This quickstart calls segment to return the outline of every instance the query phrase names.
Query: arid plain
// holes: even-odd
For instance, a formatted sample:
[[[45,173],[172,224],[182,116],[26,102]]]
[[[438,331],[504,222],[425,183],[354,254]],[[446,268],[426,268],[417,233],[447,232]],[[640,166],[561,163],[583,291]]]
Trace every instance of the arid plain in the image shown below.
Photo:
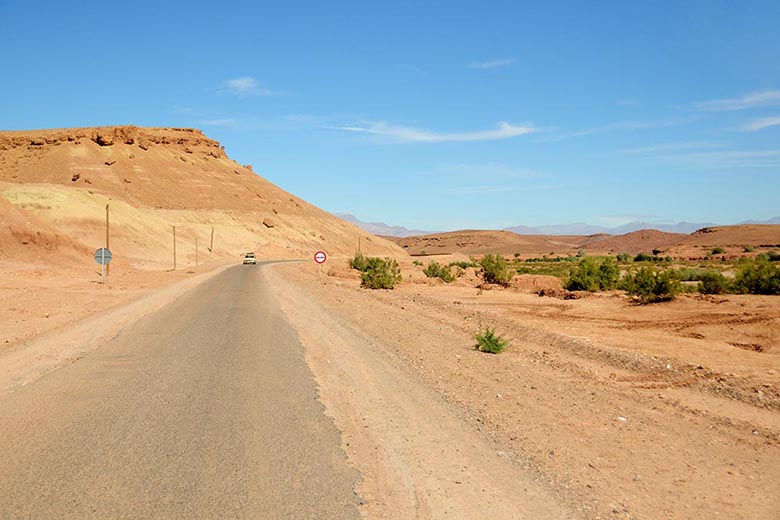
[[[432,260],[448,264],[495,253],[518,258],[657,252],[680,262],[731,262],[780,249],[780,226],[724,226],[684,235],[645,230],[622,236],[527,236],[501,231],[466,231],[400,239],[375,237],[268,183],[250,167],[230,161],[220,144],[191,129],[102,128],[0,133],[0,324],[0,393],[8,393],[65,364],[75,363],[122,327],[159,308],[255,251],[261,259],[303,260],[261,267],[306,349],[307,362],[319,385],[320,398],[341,435],[343,451],[362,477],[356,487],[366,518],[511,518],[514,510],[542,518],[535,506],[552,503],[550,517],[633,518],[772,518],[780,507],[780,313],[777,296],[683,293],[671,301],[639,306],[619,289],[596,293],[566,291],[559,277],[518,273],[506,287],[484,284],[473,266],[450,284],[424,276],[422,268]],[[365,255],[395,258],[404,279],[392,290],[371,291],[360,287],[360,274],[347,265],[358,246]],[[492,325],[509,340],[509,348],[497,356],[474,351],[474,336],[483,324]],[[92,252],[105,244],[106,204],[109,208],[110,246],[115,256],[106,285],[102,284]],[[320,277],[310,255],[320,248],[331,255]],[[176,230],[176,271],[173,267],[173,226]]]

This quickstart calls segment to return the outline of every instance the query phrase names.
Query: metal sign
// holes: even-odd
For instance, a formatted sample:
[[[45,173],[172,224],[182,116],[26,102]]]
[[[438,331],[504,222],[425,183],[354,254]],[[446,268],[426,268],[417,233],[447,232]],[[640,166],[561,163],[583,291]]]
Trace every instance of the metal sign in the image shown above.
[[[101,265],[105,265],[109,264],[112,258],[112,254],[110,250],[106,248],[100,248],[95,251],[94,257],[96,262]]]
[[[319,250],[321,251],[317,251],[314,255],[314,261],[318,264],[324,264],[327,259],[327,254],[323,251]]]
[[[105,284],[106,267],[110,262],[112,258],[112,254],[110,250],[106,248],[100,248],[95,251],[94,259],[97,263],[101,265],[101,279],[103,284]]]

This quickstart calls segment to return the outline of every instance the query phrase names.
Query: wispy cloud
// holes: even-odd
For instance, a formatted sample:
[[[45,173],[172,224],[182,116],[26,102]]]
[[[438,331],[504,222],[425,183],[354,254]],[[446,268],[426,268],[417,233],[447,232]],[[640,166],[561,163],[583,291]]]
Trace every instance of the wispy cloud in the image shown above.
[[[217,118],[215,119],[207,119],[196,121],[196,125],[207,126],[233,126],[238,122],[233,118]]]
[[[765,129],[771,127],[776,126],[780,126],[780,116],[776,116],[772,117],[767,117],[753,120],[743,126],[740,130],[747,132],[753,132]]]
[[[670,152],[692,150],[715,148],[722,146],[720,143],[705,141],[689,141],[685,142],[678,142],[664,143],[641,147],[619,150],[619,153],[630,155],[637,155],[656,154],[660,152]]]
[[[261,87],[257,80],[249,76],[244,76],[226,80],[219,92],[226,93],[242,97],[259,96],[268,96],[281,94],[278,92]]]
[[[516,167],[504,164],[496,163],[460,163],[442,166],[430,171],[422,173],[425,175],[439,175],[455,177],[478,177],[484,180],[485,178],[508,179],[532,179],[544,176],[538,172],[528,168]]]
[[[477,62],[469,64],[469,67],[475,69],[480,69],[484,70],[500,68],[507,67],[515,63],[516,60],[512,58],[499,58],[481,62]]]
[[[535,185],[476,185],[472,186],[452,187],[447,191],[458,194],[479,194],[496,193],[519,192],[526,192],[552,190],[576,188],[580,186],[573,184],[557,184]]]
[[[635,130],[655,128],[665,128],[683,125],[692,121],[694,117],[687,117],[683,118],[670,118],[657,120],[639,121],[619,121],[614,123],[561,133],[539,140],[545,142],[554,142],[566,139],[594,135],[613,131],[626,130]]]
[[[702,152],[683,154],[667,157],[675,162],[680,163],[692,168],[717,170],[722,169],[739,169],[772,168],[780,167],[780,150],[755,150],[751,151],[733,150],[723,150],[725,151]]]
[[[696,103],[695,106],[698,110],[707,111],[733,111],[759,107],[772,106],[776,106],[780,105],[780,90],[767,90],[763,91],[750,93],[738,98],[714,100]]]
[[[497,140],[506,139],[539,131],[534,127],[529,125],[519,126],[504,122],[499,123],[496,129],[479,131],[450,133],[442,133],[414,127],[391,125],[383,121],[377,122],[368,122],[356,125],[331,127],[331,128],[348,132],[365,134],[383,138],[390,142],[417,142],[432,143],[478,141]]]

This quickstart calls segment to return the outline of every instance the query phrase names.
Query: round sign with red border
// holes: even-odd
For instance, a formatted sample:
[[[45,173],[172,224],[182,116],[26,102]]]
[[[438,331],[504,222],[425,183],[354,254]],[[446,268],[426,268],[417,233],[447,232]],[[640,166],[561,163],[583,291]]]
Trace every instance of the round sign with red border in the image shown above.
[[[314,255],[314,261],[320,265],[325,263],[327,259],[327,254],[323,251],[319,250],[321,251],[317,251]]]

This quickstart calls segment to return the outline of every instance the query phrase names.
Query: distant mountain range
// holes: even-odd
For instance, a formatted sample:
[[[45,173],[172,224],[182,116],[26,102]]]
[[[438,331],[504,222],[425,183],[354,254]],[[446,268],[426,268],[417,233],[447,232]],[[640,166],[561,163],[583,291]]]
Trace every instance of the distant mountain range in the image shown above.
[[[674,224],[662,224],[638,221],[634,221],[617,227],[607,227],[590,225],[585,223],[579,223],[560,225],[546,225],[533,227],[525,226],[515,226],[504,229],[520,234],[545,235],[589,235],[600,234],[621,235],[644,229],[652,229],[665,232],[687,234],[692,233],[698,229],[720,225],[716,223],[699,223],[681,222]],[[737,223],[738,224],[780,224],[780,217],[774,217],[765,221],[750,220]]]
[[[673,233],[689,234],[699,229],[724,224],[710,223],[699,223],[681,222],[674,224],[663,224],[636,221],[615,227],[596,226],[584,223],[576,223],[560,225],[525,226],[521,225],[504,228],[505,230],[526,235],[589,235],[600,234],[621,235],[644,229],[653,229]],[[382,223],[365,223],[353,215],[345,213],[336,213],[335,216],[354,224],[373,234],[397,237],[404,237],[424,235],[435,233],[435,231],[411,230],[401,226],[393,226]],[[736,224],[780,224],[780,217],[774,217],[765,221],[747,220]]]
[[[425,235],[432,233],[431,231],[415,230],[411,230],[401,226],[392,226],[382,223],[369,223],[361,221],[352,214],[344,213],[334,213],[335,216],[353,224],[375,235],[398,237],[403,237]]]

